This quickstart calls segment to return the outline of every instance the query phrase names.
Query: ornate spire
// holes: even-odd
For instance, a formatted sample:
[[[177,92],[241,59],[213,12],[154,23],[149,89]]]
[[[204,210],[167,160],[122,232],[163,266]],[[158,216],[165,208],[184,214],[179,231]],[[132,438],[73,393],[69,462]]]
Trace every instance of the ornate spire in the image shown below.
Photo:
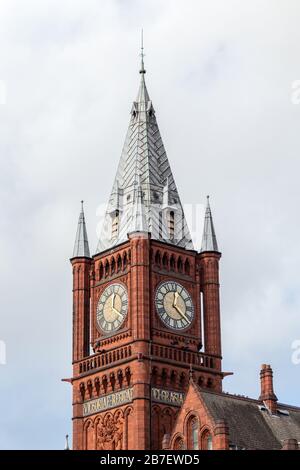
[[[159,130],[153,105],[148,93],[145,81],[144,46],[142,38],[140,74],[141,78],[137,99],[133,103],[130,122],[117,171],[97,248],[97,253],[103,251],[126,241],[128,234],[140,227],[145,231],[151,234],[152,238],[193,250],[192,240],[186,222],[182,206]],[[169,234],[169,224],[170,210],[174,219],[175,233]],[[116,224],[116,210],[118,210],[118,219]],[[118,233],[112,228],[117,226]],[[118,207],[115,206],[118,199]]]
[[[90,257],[89,245],[88,240],[85,221],[83,205],[83,201],[81,201],[81,212],[80,212],[78,224],[76,236],[73,253],[73,258],[78,257]]]
[[[218,247],[213,222],[209,201],[209,196],[207,196],[207,204],[205,216],[204,227],[203,236],[202,241],[201,252],[211,251],[218,252]]]

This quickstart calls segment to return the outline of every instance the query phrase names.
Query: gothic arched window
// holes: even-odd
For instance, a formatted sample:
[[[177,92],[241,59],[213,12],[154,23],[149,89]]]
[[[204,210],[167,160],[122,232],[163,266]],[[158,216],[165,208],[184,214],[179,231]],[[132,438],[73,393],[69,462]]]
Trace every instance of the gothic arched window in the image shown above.
[[[174,255],[172,255],[170,259],[170,268],[173,272],[175,269],[176,263]]]
[[[161,264],[161,256],[159,251],[158,250],[155,256],[155,262],[159,267]]]
[[[188,449],[191,450],[198,450],[199,448],[199,442],[198,438],[199,430],[199,422],[197,418],[195,417],[191,417],[188,422],[187,430],[188,438]]]
[[[127,268],[128,261],[127,257],[127,253],[125,252],[123,256],[123,270],[126,270]]]
[[[180,437],[178,437],[175,441],[174,446],[174,450],[184,450],[185,448],[183,439]]]
[[[106,278],[109,274],[109,262],[107,259],[105,266],[105,276]]]
[[[209,431],[207,431],[207,430],[203,432],[201,439],[201,446],[202,450],[212,450],[213,448],[212,441],[212,437]]]
[[[186,259],[184,268],[185,274],[190,275],[190,264],[188,259]]]
[[[182,257],[179,257],[177,263],[177,268],[178,272],[182,272],[183,270],[183,262],[181,258]]]
[[[103,268],[103,264],[101,263],[100,263],[99,272],[99,279],[100,281],[103,277],[103,270],[104,272]]]
[[[111,265],[111,274],[114,274],[115,272],[115,267],[116,265],[115,260],[116,259],[112,258]]]
[[[167,269],[168,267],[168,257],[166,253],[163,255],[162,263],[164,268]]]

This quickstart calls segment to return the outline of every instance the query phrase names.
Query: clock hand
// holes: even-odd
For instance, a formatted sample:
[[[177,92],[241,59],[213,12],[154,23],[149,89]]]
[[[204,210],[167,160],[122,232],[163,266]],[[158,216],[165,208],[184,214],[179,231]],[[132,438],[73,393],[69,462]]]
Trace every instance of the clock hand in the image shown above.
[[[189,322],[188,318],[186,316],[182,311],[177,305],[177,300],[179,296],[178,292],[177,291],[174,293],[174,297],[173,306],[175,308],[182,318],[184,318],[187,323]]]
[[[123,319],[123,317],[119,311],[114,308],[115,293],[113,293],[112,296],[112,307],[111,307],[113,312],[117,314],[117,315]]]
[[[181,311],[181,309],[176,306],[175,307],[175,308],[182,318],[185,319],[186,322],[189,323],[189,321],[185,314]]]
[[[114,312],[120,317],[121,317],[122,320],[123,318],[123,317],[121,313],[117,310],[114,308],[112,308],[113,312]]]
[[[175,292],[174,293],[173,307],[176,308],[178,296],[178,292],[177,291]]]

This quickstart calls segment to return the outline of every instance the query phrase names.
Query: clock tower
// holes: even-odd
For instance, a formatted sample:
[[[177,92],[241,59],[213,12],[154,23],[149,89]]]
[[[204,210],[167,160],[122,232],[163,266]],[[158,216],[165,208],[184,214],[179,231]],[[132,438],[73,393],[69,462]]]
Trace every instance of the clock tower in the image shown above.
[[[71,260],[73,271],[73,436],[73,449],[115,450],[120,449],[160,449],[166,447],[191,379],[202,388],[221,392],[222,386],[219,290],[219,262],[221,255],[218,249],[209,202],[206,209],[202,246],[199,253],[193,245],[177,189],[160,134],[153,105],[146,88],[144,63],[142,54],[138,95],[132,106],[129,126],[108,205],[96,253],[90,256],[83,206],[80,214],[73,256]]]

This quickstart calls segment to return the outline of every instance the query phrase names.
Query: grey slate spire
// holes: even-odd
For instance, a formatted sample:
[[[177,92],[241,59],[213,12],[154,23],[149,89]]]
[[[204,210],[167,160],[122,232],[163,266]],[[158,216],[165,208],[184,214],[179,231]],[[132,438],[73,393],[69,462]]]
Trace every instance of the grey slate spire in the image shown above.
[[[201,252],[211,251],[218,252],[218,247],[213,222],[209,201],[209,196],[207,196],[207,204],[205,216],[203,235],[202,241]]]
[[[81,201],[81,212],[80,212],[78,224],[76,236],[73,253],[73,258],[76,257],[90,257],[89,245],[88,240],[85,221],[83,206],[83,201]]]
[[[127,235],[135,231],[137,222],[136,189],[138,185],[141,196],[139,203],[143,210],[143,216],[138,218],[145,230],[151,234],[151,238],[187,248],[193,250],[193,245],[187,225],[177,189],[164,147],[158,126],[153,105],[146,87],[143,46],[142,47],[140,74],[140,84],[137,97],[132,106],[129,126],[104,220],[102,229],[97,248],[97,253],[113,247],[128,240]],[[170,236],[168,221],[171,211],[174,218],[175,233]]]

